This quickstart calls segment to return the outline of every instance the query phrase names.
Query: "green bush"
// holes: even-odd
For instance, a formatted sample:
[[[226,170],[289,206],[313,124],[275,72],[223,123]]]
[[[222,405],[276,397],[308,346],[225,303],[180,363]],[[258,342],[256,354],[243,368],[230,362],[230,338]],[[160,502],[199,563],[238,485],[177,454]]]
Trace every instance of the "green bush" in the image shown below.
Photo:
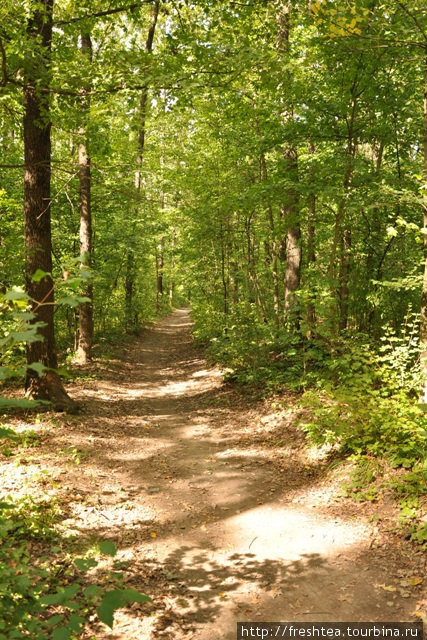
[[[96,613],[99,620],[112,627],[115,610],[134,602],[148,602],[149,597],[132,589],[123,588],[120,575],[109,573],[108,580],[117,582],[113,589],[105,591],[95,584],[89,584],[83,574],[98,565],[97,560],[92,556],[72,558],[64,549],[64,544],[54,527],[60,515],[60,509],[50,501],[36,501],[29,496],[14,503],[10,499],[0,502],[0,640],[70,640],[81,636],[87,620]],[[115,545],[107,539],[99,544],[99,552],[112,556],[116,553]],[[42,554],[49,544],[49,556]]]

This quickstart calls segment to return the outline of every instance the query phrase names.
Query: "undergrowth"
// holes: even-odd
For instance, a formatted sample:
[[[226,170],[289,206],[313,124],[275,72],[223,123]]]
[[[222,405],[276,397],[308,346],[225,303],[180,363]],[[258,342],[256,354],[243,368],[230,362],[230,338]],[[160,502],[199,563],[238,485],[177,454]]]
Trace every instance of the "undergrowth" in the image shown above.
[[[422,544],[427,542],[426,505],[427,471],[427,414],[423,405],[418,404],[421,376],[419,363],[418,318],[409,313],[399,334],[388,328],[384,330],[379,348],[370,344],[367,336],[346,331],[338,339],[326,333],[309,339],[258,321],[252,314],[232,318],[224,329],[220,317],[207,319],[196,315],[195,337],[206,346],[211,357],[225,368],[225,380],[261,387],[266,395],[278,394],[285,386],[299,393],[299,403],[302,417],[299,424],[311,442],[319,446],[327,444],[357,462],[354,478],[345,492],[360,500],[377,500],[382,493],[391,492],[401,507],[401,523],[412,538]]]
[[[35,499],[31,494],[17,499],[6,495],[0,501],[0,640],[74,640],[82,636],[88,620],[97,620],[113,627],[114,611],[133,602],[148,602],[148,596],[123,586],[123,575],[112,568],[97,567],[99,555],[113,556],[117,553],[114,544],[107,540],[96,542],[65,536],[60,531],[59,524],[63,517],[61,505],[49,497]],[[12,444],[22,447],[24,438],[30,438],[27,444],[32,445],[32,434],[16,434],[13,429],[2,428],[1,435],[3,440],[10,439]],[[109,585],[107,590],[101,587],[101,582]]]

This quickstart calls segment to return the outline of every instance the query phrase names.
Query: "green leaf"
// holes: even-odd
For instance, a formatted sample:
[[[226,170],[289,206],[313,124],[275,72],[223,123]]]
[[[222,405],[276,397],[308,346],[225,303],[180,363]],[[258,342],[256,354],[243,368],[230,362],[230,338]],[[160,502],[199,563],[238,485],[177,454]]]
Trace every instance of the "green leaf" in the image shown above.
[[[94,567],[98,564],[95,559],[91,558],[75,558],[74,563],[78,569],[85,572]]]
[[[84,593],[85,597],[96,597],[100,592],[100,587],[96,585],[90,585],[84,589]]]
[[[103,595],[100,606],[97,608],[97,612],[99,619],[111,628],[113,628],[114,616],[114,611],[126,604],[126,601],[124,601],[122,590],[116,589],[108,592]]]
[[[40,377],[45,371],[46,371],[47,367],[41,363],[37,362],[35,362],[28,365],[27,364],[27,368],[33,370],[37,372]]]
[[[35,272],[32,277],[32,281],[35,282],[39,282],[47,276],[50,276],[50,274],[39,268],[35,271]]]
[[[57,614],[48,618],[47,623],[48,626],[52,626],[57,625],[57,624],[62,622],[64,618],[64,616]]]
[[[58,299],[57,302],[58,305],[64,305],[72,307],[76,307],[81,303],[86,302],[90,302],[90,298],[83,296],[79,296],[75,295],[77,296],[65,296]]]
[[[102,553],[106,555],[113,556],[117,555],[117,550],[115,545],[112,541],[106,540],[104,540],[99,543],[99,548],[101,552]]]
[[[76,583],[78,584],[72,584],[66,587],[63,592],[66,599],[73,598],[77,594],[80,589],[80,584]]]
[[[37,330],[35,327],[31,327],[24,331],[15,332],[11,332],[10,335],[15,342],[31,342],[42,341],[43,337],[37,334]]]
[[[152,599],[148,596],[136,590],[129,588],[123,590],[123,596],[128,603],[131,602],[143,603],[146,602],[152,602]]]
[[[43,404],[49,404],[48,402],[39,400],[33,400],[22,398],[23,399],[5,398],[0,398],[0,408],[34,408]]]
[[[53,640],[68,640],[71,636],[71,632],[68,628],[64,627],[60,627],[53,630]]]
[[[5,294],[3,295],[4,300],[14,301],[23,300],[29,300],[29,298],[28,294],[24,291],[22,287],[12,287],[12,289]]]
[[[68,625],[71,630],[77,633],[81,633],[83,625],[85,624],[85,618],[82,617],[76,614],[72,614],[70,617]]]
[[[65,597],[63,593],[62,592],[58,592],[54,594],[48,594],[44,596],[42,596],[39,600],[40,604],[45,605],[53,605],[62,604],[65,599]]]

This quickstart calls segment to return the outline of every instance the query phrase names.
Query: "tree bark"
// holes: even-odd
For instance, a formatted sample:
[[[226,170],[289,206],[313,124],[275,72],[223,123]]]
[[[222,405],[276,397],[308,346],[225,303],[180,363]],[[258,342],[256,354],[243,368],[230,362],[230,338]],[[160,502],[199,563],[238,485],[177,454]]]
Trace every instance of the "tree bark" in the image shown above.
[[[162,307],[162,303],[164,291],[163,275],[164,271],[164,238],[161,238],[159,243],[157,247],[156,256],[156,298],[157,312],[161,311]]]
[[[51,201],[51,129],[48,92],[42,90],[48,88],[52,33],[53,0],[42,0],[28,21],[27,30],[28,37],[34,48],[32,54],[27,56],[25,62],[24,103],[24,152],[25,164],[24,187],[25,248],[26,258],[25,268],[27,292],[31,299],[35,323],[44,323],[38,331],[42,339],[36,342],[28,343],[26,352],[27,364],[40,363],[50,370],[39,376],[32,368],[27,369],[26,386],[27,393],[36,399],[51,401],[57,410],[71,410],[76,406],[67,394],[57,373],[57,358],[55,346],[54,313],[54,286],[52,278]],[[37,281],[32,278],[38,269],[42,270],[46,275]]]
[[[278,257],[279,252],[276,234],[273,208],[270,201],[267,206],[268,218],[271,237],[271,271],[273,286],[273,299],[274,321],[277,328],[280,326],[280,309],[279,276],[278,270],[279,256]],[[261,176],[264,183],[267,179],[267,167],[264,155],[261,155]]]
[[[171,272],[169,286],[169,303],[172,308],[174,298],[175,284],[174,277],[175,279],[175,272],[176,262],[175,257],[176,235],[176,229],[174,228],[172,229],[171,246]]]
[[[281,218],[286,231],[285,251],[286,255],[284,318],[287,325],[295,330],[299,328],[300,313],[296,293],[300,286],[302,257],[301,238],[301,232],[299,218],[299,196],[296,186],[298,179],[298,159],[297,150],[290,143],[286,143],[283,150],[284,170],[289,186],[285,189],[284,200],[281,210]],[[283,1],[279,0],[277,19],[278,30],[276,43],[277,49],[289,58],[290,25],[291,5],[290,0]],[[293,121],[293,106],[288,98],[284,116],[284,122],[288,123]],[[289,86],[290,83],[290,73],[287,72]]]
[[[337,257],[340,247],[344,247],[345,242],[344,237],[349,228],[345,224],[345,216],[347,203],[352,181],[354,166],[354,160],[356,152],[356,142],[354,136],[354,130],[357,102],[355,92],[357,79],[356,77],[353,83],[351,92],[352,98],[347,140],[346,156],[343,186],[343,195],[339,202],[335,217],[334,232],[328,268],[328,273],[331,301],[330,316],[331,330],[334,335],[336,329],[336,302],[340,300],[340,290],[348,286],[349,268],[346,272],[345,264],[342,273],[342,278],[337,282],[336,263]],[[350,258],[350,243],[346,250],[348,253],[348,261]],[[344,321],[340,318],[338,324],[340,329]],[[343,310],[341,306],[340,313]]]
[[[340,259],[339,282],[339,289],[338,293],[340,310],[339,321],[339,330],[341,331],[347,328],[348,320],[349,296],[349,283],[350,271],[351,249],[351,230],[347,225],[343,232],[340,245]]]
[[[126,331],[130,334],[134,326],[133,303],[135,284],[135,274],[136,270],[134,249],[128,247],[126,254],[125,288],[125,315]]]
[[[91,171],[87,128],[84,123],[79,130],[78,159],[79,165],[80,205],[80,248],[81,268],[90,268],[92,264],[92,226],[91,203]],[[93,341],[93,284],[89,281],[81,294],[89,300],[79,305],[79,334],[77,354],[77,359],[82,363],[91,362],[91,352]],[[81,50],[91,63],[92,59],[92,44],[90,34],[84,33],[81,39]],[[89,97],[83,94],[83,111],[88,113],[90,106]]]
[[[142,170],[143,156],[145,144],[147,111],[149,86],[147,81],[141,91],[139,109],[139,116],[138,145],[136,162],[137,166],[134,182],[138,196],[141,192],[142,186]],[[136,291],[136,279],[135,254],[133,248],[129,248],[126,263],[125,289],[126,327],[127,331],[132,331],[133,317],[133,302]],[[153,5],[150,24],[145,45],[145,53],[148,55],[152,53],[154,37],[158,19],[159,12],[160,0],[156,0]],[[145,65],[145,70],[148,71],[149,65],[149,60],[147,59]]]
[[[298,328],[300,312],[298,308],[296,296],[296,292],[300,287],[302,255],[301,240],[301,231],[299,221],[299,200],[298,193],[292,185],[286,192],[286,201],[282,208],[282,216],[287,227],[286,242],[285,296],[284,311],[286,323],[291,327]],[[284,154],[285,158],[286,171],[290,180],[297,181],[298,177],[297,154],[296,150],[291,149],[287,149]]]
[[[307,234],[307,254],[308,272],[314,271],[314,267],[316,260],[316,195],[313,189],[309,196],[308,207]],[[316,320],[315,301],[315,296],[310,290],[310,296],[307,305],[307,314],[308,336],[310,338],[312,337],[315,331]],[[309,149],[312,156],[314,159],[315,149],[314,143],[310,142]],[[310,176],[313,181],[314,175],[313,166],[310,169]]]

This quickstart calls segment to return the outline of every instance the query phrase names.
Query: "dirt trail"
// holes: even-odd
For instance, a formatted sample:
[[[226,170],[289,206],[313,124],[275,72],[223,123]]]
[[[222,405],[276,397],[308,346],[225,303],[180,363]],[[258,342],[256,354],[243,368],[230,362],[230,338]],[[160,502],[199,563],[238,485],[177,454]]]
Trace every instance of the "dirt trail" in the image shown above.
[[[83,416],[71,417],[55,434],[52,447],[76,446],[85,453],[79,467],[61,472],[61,487],[73,504],[68,524],[78,530],[116,540],[128,584],[153,596],[154,604],[119,613],[114,632],[99,631],[96,637],[130,640],[158,638],[209,640],[235,640],[237,620],[312,621],[363,621],[410,620],[421,595],[421,586],[410,586],[422,573],[421,558],[411,547],[394,539],[376,539],[376,530],[363,508],[341,500],[335,488],[316,465],[300,459],[294,432],[286,430],[293,413],[283,415],[282,435],[285,458],[279,456],[268,443],[268,416],[260,421],[260,409],[223,383],[220,371],[208,365],[191,341],[191,322],[188,310],[182,308],[147,331],[109,371],[105,378],[74,390],[83,406]]]

